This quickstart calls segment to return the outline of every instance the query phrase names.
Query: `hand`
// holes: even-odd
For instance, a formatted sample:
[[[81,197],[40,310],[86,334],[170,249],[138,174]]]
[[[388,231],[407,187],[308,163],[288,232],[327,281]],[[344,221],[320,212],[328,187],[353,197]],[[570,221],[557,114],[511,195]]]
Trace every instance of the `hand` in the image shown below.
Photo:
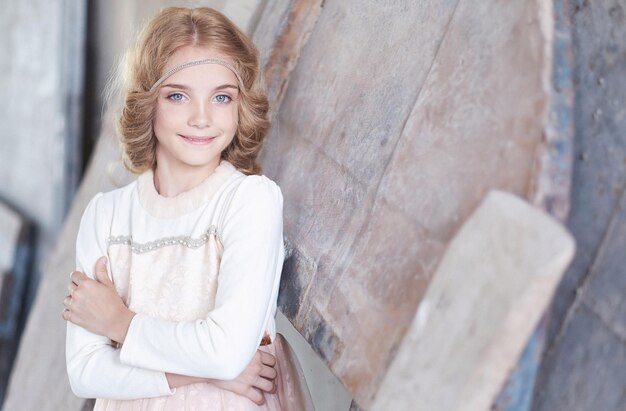
[[[277,377],[277,373],[274,367],[276,363],[275,357],[271,354],[258,349],[252,360],[247,367],[236,379],[228,381],[220,380],[210,380],[210,382],[218,387],[232,392],[248,398],[258,405],[265,403],[264,392],[270,393],[274,393],[276,390],[275,378]]]
[[[108,337],[112,340],[120,343],[124,341],[130,323],[135,314],[127,308],[108,276],[106,265],[107,261],[106,257],[101,257],[96,264],[96,280],[91,279],[81,272],[76,271],[71,274],[71,281],[68,288],[70,293],[63,301],[65,307],[62,318],[96,334]]]

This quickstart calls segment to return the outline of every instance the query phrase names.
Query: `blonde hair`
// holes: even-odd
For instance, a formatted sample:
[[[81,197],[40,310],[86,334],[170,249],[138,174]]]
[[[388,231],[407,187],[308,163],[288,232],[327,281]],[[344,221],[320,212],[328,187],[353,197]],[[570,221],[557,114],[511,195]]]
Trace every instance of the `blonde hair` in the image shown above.
[[[239,96],[237,100],[239,117],[237,129],[232,142],[222,153],[222,159],[228,161],[245,174],[260,174],[261,168],[256,160],[270,125],[268,118],[269,105],[263,82],[259,53],[251,40],[224,15],[210,8],[185,8],[174,7],[165,9],[153,18],[141,32],[134,48],[128,56],[124,88],[125,99],[119,122],[119,134],[125,166],[132,172],[138,174],[156,166],[156,139],[153,128],[158,90],[150,91],[154,83],[163,75],[168,60],[180,47],[195,46],[211,48],[228,57],[241,77]]]

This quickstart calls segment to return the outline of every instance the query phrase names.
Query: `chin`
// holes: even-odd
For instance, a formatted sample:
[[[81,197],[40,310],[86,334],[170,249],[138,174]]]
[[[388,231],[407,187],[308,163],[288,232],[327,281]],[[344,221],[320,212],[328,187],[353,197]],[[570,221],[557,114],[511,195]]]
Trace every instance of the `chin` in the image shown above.
[[[186,164],[191,167],[198,167],[196,168],[206,167],[214,163],[214,159],[196,159],[198,160],[193,160],[185,161]],[[214,164],[219,165],[220,160],[219,160]]]

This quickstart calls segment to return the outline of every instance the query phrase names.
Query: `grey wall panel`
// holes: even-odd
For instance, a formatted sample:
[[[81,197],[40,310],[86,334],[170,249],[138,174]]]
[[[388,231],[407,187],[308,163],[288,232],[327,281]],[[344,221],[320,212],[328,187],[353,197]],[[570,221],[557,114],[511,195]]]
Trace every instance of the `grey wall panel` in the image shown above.
[[[77,182],[79,170],[80,132],[83,69],[82,62],[84,38],[85,6],[84,2],[27,0],[19,2],[5,2],[0,17],[0,26],[3,31],[2,39],[3,53],[0,59],[0,86],[7,95],[0,114],[0,197],[33,222],[38,230],[38,259],[37,270],[51,248],[61,224]]]

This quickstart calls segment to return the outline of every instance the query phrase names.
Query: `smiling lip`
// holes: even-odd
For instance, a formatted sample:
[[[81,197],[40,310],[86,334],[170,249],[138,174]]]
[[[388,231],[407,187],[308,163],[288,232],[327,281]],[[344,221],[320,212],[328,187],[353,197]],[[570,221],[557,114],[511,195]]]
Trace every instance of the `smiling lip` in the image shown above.
[[[191,144],[198,145],[203,145],[211,143],[215,138],[216,137],[204,136],[200,136],[182,135],[178,135],[181,137],[187,142]]]

